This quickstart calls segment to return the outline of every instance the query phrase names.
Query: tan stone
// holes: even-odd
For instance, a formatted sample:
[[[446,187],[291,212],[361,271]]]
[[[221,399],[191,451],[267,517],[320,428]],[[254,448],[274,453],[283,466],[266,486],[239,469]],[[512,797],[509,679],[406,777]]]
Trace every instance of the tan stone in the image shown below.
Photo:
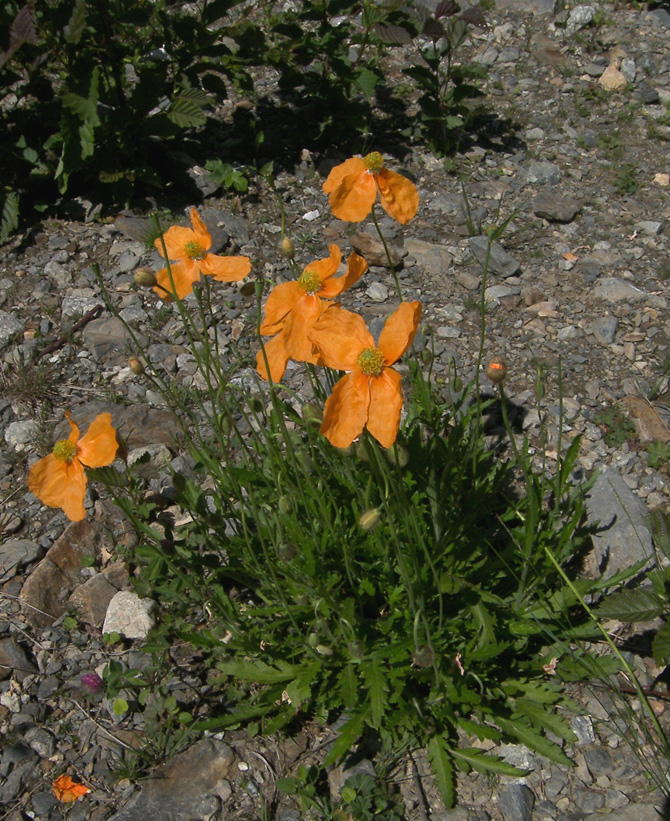
[[[601,76],[598,81],[603,88],[610,91],[615,91],[623,89],[627,86],[627,81],[626,79],[619,69],[617,63],[611,63]]]

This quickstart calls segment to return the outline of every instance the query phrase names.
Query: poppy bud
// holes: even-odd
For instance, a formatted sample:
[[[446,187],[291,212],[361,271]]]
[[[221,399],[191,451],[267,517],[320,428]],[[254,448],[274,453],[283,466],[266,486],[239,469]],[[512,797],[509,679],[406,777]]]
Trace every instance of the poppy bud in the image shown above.
[[[295,255],[295,248],[294,244],[290,238],[284,237],[281,244],[281,249],[284,254],[289,260],[293,260]]]
[[[427,668],[431,666],[435,657],[434,651],[427,645],[423,645],[414,652],[413,657],[413,662],[414,666],[422,668]]]
[[[319,643],[319,637],[317,633],[313,632],[308,635],[307,642],[310,647],[315,648]]]
[[[142,362],[136,357],[129,357],[128,364],[132,372],[136,375],[141,375],[145,372],[145,368]]]
[[[421,352],[420,356],[422,361],[424,365],[429,366],[433,363],[434,357],[432,351],[425,347]]]
[[[264,409],[263,402],[259,398],[254,396],[250,398],[248,404],[249,408],[253,413],[258,414],[262,413]]]
[[[456,393],[460,393],[463,388],[463,381],[459,376],[455,376],[453,379],[451,384],[453,389]]]
[[[238,288],[239,292],[245,297],[249,297],[254,295],[256,288],[256,284],[254,280],[246,280],[239,283]]]
[[[282,561],[288,562],[297,557],[298,551],[295,545],[289,542],[283,542],[276,546],[276,551],[278,558]]]
[[[486,368],[486,374],[489,380],[495,384],[499,384],[503,382],[507,374],[507,364],[504,358],[500,357],[496,357],[490,360]]]
[[[358,523],[361,528],[366,531],[370,531],[376,527],[381,520],[381,512],[379,508],[373,508],[364,512],[359,518]]]
[[[329,647],[325,645],[321,644],[317,644],[315,648],[318,653],[325,656],[333,656],[333,650]]]
[[[323,420],[322,410],[312,403],[307,403],[302,406],[302,419],[309,424],[318,425],[320,426]]]
[[[278,504],[279,511],[283,514],[287,515],[293,512],[293,505],[290,496],[285,494],[279,497]]]
[[[157,284],[157,279],[155,273],[151,268],[145,267],[139,267],[134,274],[134,282],[139,287],[155,287]]]
[[[367,444],[364,439],[359,439],[355,446],[355,454],[360,460],[365,462],[369,461],[369,456],[368,451]]]
[[[406,447],[396,442],[389,448],[385,450],[385,455],[388,461],[392,464],[402,468],[406,466],[409,460],[409,452]]]
[[[218,423],[221,431],[224,435],[228,435],[232,430],[234,426],[234,423],[231,415],[228,411],[224,411],[218,415]]]
[[[347,649],[352,659],[358,661],[362,659],[364,655],[364,647],[362,643],[358,640],[353,640],[347,644]]]

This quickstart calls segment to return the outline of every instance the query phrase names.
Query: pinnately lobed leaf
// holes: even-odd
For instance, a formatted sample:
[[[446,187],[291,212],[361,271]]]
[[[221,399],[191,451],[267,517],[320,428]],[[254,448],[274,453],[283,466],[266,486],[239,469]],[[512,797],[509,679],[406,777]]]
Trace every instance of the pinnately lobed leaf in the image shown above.
[[[427,747],[427,755],[431,770],[435,778],[442,800],[447,808],[453,807],[455,802],[455,779],[453,765],[451,758],[446,749],[444,741],[439,736],[433,736],[430,740]]]
[[[616,619],[623,622],[631,622],[648,621],[661,615],[667,609],[667,603],[652,590],[638,588],[633,590],[622,590],[611,595],[594,611],[598,617]]]

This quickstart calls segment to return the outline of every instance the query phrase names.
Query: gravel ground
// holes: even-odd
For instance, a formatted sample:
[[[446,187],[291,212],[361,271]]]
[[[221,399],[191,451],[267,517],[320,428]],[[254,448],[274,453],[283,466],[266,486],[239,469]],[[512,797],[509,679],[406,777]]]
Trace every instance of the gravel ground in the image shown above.
[[[387,162],[415,179],[421,195],[419,214],[405,229],[384,218],[381,226],[402,263],[400,275],[406,298],[423,300],[425,332],[435,349],[437,380],[455,366],[465,381],[472,376],[479,345],[483,231],[518,211],[493,251],[487,285],[487,354],[505,356],[509,364],[508,393],[520,410],[519,421],[534,446],[543,437],[534,393],[538,373],[543,381],[549,456],[557,446],[560,389],[568,439],[583,433],[580,464],[585,476],[599,469],[604,477],[589,510],[594,519],[636,520],[635,530],[606,545],[621,567],[651,547],[642,517],[650,509],[668,510],[668,352],[670,69],[670,15],[664,7],[580,6],[555,15],[544,0],[507,0],[488,13],[489,29],[474,29],[465,50],[489,67],[485,88],[488,129],[456,155],[456,175],[423,149]],[[144,634],[152,616],[128,595],[128,570],[108,549],[116,541],[132,548],[134,536],[104,499],[88,498],[88,521],[71,526],[60,512],[43,507],[25,488],[27,468],[63,434],[63,409],[85,423],[103,410],[112,410],[132,453],[149,450],[152,463],[183,458],[174,447],[167,410],[128,365],[128,333],[105,307],[92,267],[97,263],[120,316],[134,328],[149,357],[187,387],[198,380],[173,308],[132,286],[135,269],[160,259],[141,242],[147,220],[132,212],[103,221],[49,220],[3,247],[0,258],[1,447],[0,642],[0,803],[7,819],[212,819],[301,818],[295,807],[277,800],[275,779],[317,759],[323,731],[309,727],[297,740],[247,739],[239,732],[202,740],[142,782],[128,763],[145,730],[140,713],[117,716],[109,700],[86,690],[80,678],[112,661],[143,670],[151,662],[138,641],[110,648],[101,636],[117,626],[128,636]],[[635,744],[648,762],[640,762],[626,742],[637,731],[595,686],[574,691],[585,713],[572,723],[580,741],[565,752],[576,764],[568,770],[513,745],[495,751],[532,772],[523,780],[462,777],[460,809],[444,812],[421,754],[404,758],[391,773],[410,819],[574,819],[607,817],[640,821],[661,817],[664,799],[647,772],[668,767],[642,739]],[[378,325],[396,303],[391,278],[381,264],[373,227],[333,221],[320,185],[338,157],[314,156],[305,151],[300,165],[276,179],[301,264],[326,255],[330,242],[359,249],[371,262],[370,270],[342,301]],[[213,232],[216,247],[251,257],[255,273],[278,281],[290,275],[278,252],[281,217],[274,196],[260,188],[253,197],[164,202],[179,214],[194,203]],[[220,290],[215,310],[223,344],[253,349],[253,302],[233,285]],[[172,648],[176,674],[170,685],[180,704],[192,704],[200,681],[196,660],[182,648]],[[631,656],[663,724],[668,726],[667,690],[650,658]],[[77,773],[92,791],[74,804],[58,803],[49,785],[60,772]],[[394,52],[388,67],[388,82],[402,95],[404,53]],[[293,387],[304,385],[301,368],[289,366],[287,377]],[[625,90],[609,90],[619,70],[627,80]],[[346,775],[331,773],[331,788],[337,793]]]

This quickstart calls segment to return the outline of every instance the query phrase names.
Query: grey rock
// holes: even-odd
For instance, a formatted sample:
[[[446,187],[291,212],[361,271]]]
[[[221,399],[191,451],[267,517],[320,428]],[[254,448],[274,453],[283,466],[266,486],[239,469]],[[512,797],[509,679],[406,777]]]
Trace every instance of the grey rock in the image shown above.
[[[503,63],[510,63],[518,61],[520,57],[520,51],[518,47],[514,46],[509,46],[501,50],[499,57],[499,61]]]
[[[139,259],[131,250],[126,250],[121,255],[118,262],[119,269],[125,273],[132,271],[139,263]]]
[[[365,291],[367,295],[373,302],[380,303],[385,301],[388,299],[389,291],[385,285],[379,282],[372,282]]]
[[[649,236],[656,236],[663,232],[664,222],[653,220],[644,220],[646,221],[641,221],[635,224],[635,228],[639,231]]]
[[[660,806],[656,806],[652,804],[635,803],[631,803],[620,809],[614,810],[605,816],[608,821],[663,821],[667,816],[662,810]],[[585,821],[602,821],[604,815],[597,813],[586,817]]]
[[[485,300],[490,301],[511,296],[518,295],[521,290],[517,287],[502,285],[493,285],[495,286],[488,287],[485,292]]]
[[[11,338],[16,334],[24,330],[24,324],[16,315],[4,311],[0,311],[0,348],[4,347]]]
[[[652,23],[666,28],[670,28],[670,13],[663,5],[648,12],[644,16],[645,20]]]
[[[32,727],[25,733],[25,740],[33,751],[43,759],[48,759],[53,755],[56,749],[56,740],[52,733],[40,727]]]
[[[660,98],[658,90],[652,87],[645,82],[638,83],[636,90],[636,95],[638,96],[642,103],[649,105],[654,105],[660,103]]]
[[[583,813],[594,813],[605,805],[605,796],[601,793],[591,790],[577,790],[574,795],[573,799],[578,810]]]
[[[63,318],[69,319],[82,317],[98,305],[102,304],[100,299],[90,293],[75,293],[67,296],[63,299],[61,311]]]
[[[37,439],[40,431],[40,426],[38,422],[33,420],[11,422],[6,428],[4,434],[5,440],[9,446],[18,452],[22,451],[33,446]]]
[[[14,576],[17,570],[37,560],[42,555],[43,551],[40,545],[32,541],[24,539],[13,539],[3,543],[0,547],[0,581],[5,582]]]
[[[630,799],[621,791],[617,789],[609,789],[606,794],[606,806],[611,809],[619,809],[624,807],[630,803]]]
[[[578,5],[571,11],[566,24],[565,29],[567,36],[572,36],[578,31],[591,23],[594,17],[596,11],[595,7],[586,5]]]
[[[418,267],[430,272],[445,274],[451,268],[453,259],[451,254],[445,246],[413,238],[407,238],[404,245],[407,252],[415,258]]]
[[[98,628],[103,624],[109,604],[115,595],[119,592],[117,587],[111,584],[103,574],[97,574],[75,589],[69,598],[70,605],[76,609],[78,620]]]
[[[614,342],[618,328],[619,322],[617,318],[613,316],[606,316],[597,319],[593,322],[590,329],[598,341],[604,345],[608,345]]]
[[[577,737],[577,745],[591,744],[595,743],[596,738],[592,719],[588,716],[576,716],[570,723],[571,728]]]
[[[579,261],[574,271],[578,272],[586,283],[594,282],[602,274],[602,268],[599,262],[592,260],[585,259]]]
[[[505,9],[522,13],[527,13],[537,15],[551,15],[555,14],[559,5],[559,0],[497,0],[496,8],[501,10]]]
[[[609,277],[600,279],[593,290],[594,297],[615,303],[624,302],[639,302],[648,300],[650,296],[648,293],[638,288],[630,283],[615,277]]]
[[[488,262],[488,267],[489,273],[496,274],[504,278],[513,276],[519,272],[520,268],[520,263],[504,250],[504,248],[498,242],[492,242]],[[469,238],[469,245],[472,252],[480,265],[484,268],[486,262],[489,245],[489,239],[482,235]]]
[[[572,221],[579,211],[581,206],[577,201],[569,197],[561,197],[550,191],[545,191],[537,195],[534,199],[532,205],[533,210],[536,216],[552,221],[566,223]]]
[[[198,742],[186,751],[155,770],[150,778],[145,781],[139,795],[126,807],[112,816],[108,821],[144,821],[163,818],[172,821],[200,821],[209,817],[205,812],[207,808],[203,803],[210,805],[217,786],[221,780],[229,780],[235,773],[233,768],[235,762],[233,750],[221,741],[209,737]]]
[[[333,768],[328,774],[328,778],[331,796],[334,800],[338,800],[342,790],[346,785],[347,781],[351,778],[358,775],[368,775],[374,778],[376,774],[373,763],[367,759],[363,759],[350,766],[340,765]]]
[[[643,559],[650,559],[654,556],[651,535],[645,524],[646,506],[629,488],[616,468],[604,466],[587,498],[587,516],[590,523],[599,522],[599,531],[593,537],[593,550],[587,557],[586,569],[589,575],[596,576],[605,569],[608,576],[617,573]]]
[[[12,675],[19,681],[22,681],[25,677],[38,671],[34,664],[30,662],[23,648],[17,643],[13,637],[9,637],[0,640],[0,679],[4,679]]]
[[[111,353],[126,354],[130,352],[132,340],[122,321],[116,317],[102,318],[91,321],[85,327],[82,334],[84,343],[95,360],[101,360]]]
[[[556,185],[562,180],[562,172],[560,168],[553,163],[546,161],[537,161],[533,160],[530,164],[526,176],[527,182],[533,184],[547,184]]]
[[[631,84],[635,82],[637,71],[634,59],[630,57],[626,57],[622,59],[620,69],[626,80]]]
[[[595,62],[591,62],[586,65],[584,69],[585,73],[592,77],[597,78],[601,76],[604,73],[606,66]]]
[[[34,766],[33,762],[29,761],[16,766],[9,774],[0,787],[0,805],[7,805],[18,797],[25,788],[34,772]]]
[[[505,788],[499,793],[498,800],[500,810],[503,816],[504,821],[532,821],[535,798],[533,791],[527,786],[521,783],[514,783]]]
[[[53,792],[41,792],[32,796],[31,800],[32,808],[38,817],[48,817],[50,812],[56,808],[58,802]]]
[[[596,778],[602,775],[608,775],[612,772],[613,764],[610,751],[604,747],[596,747],[589,750],[585,750],[583,754],[588,768],[592,776]]]
[[[109,603],[102,629],[103,635],[114,632],[131,639],[142,639],[146,637],[155,623],[151,613],[154,607],[154,602],[149,599],[142,599],[131,591],[118,591]]]

